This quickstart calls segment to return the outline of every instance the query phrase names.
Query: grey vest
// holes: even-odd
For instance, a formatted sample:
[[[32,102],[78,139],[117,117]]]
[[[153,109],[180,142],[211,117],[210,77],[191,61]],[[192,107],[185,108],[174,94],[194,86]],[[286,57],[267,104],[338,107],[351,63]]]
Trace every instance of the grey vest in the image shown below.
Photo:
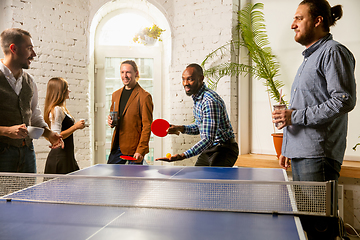
[[[20,92],[19,96],[17,95],[8,82],[2,71],[0,71],[0,126],[8,126],[19,125],[25,123],[27,127],[30,123],[32,114],[31,105],[31,101],[34,93],[32,87],[30,78],[27,73],[23,72],[22,89]],[[0,136],[0,142],[11,145],[16,147],[20,147],[23,145],[24,139],[12,139],[4,136]],[[32,140],[27,136],[25,139],[25,142],[28,147]]]

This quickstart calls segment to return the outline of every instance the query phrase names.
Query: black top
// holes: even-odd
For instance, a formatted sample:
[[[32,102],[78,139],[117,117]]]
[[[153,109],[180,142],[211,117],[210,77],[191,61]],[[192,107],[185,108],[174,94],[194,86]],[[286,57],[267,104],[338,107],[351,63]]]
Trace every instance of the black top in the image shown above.
[[[124,89],[122,93],[120,98],[119,111],[119,115],[121,118],[121,114],[122,115],[129,98],[133,90],[133,89],[128,90],[124,88]]]
[[[122,115],[126,105],[131,95],[134,88],[133,88],[129,90],[125,89],[125,86],[120,97],[119,109],[118,111],[119,121],[122,117]],[[117,128],[117,130],[115,134],[115,141],[113,145],[114,146],[118,146],[119,144],[118,145],[119,128]]]
[[[79,167],[75,159],[74,152],[74,145],[73,134],[64,139],[64,149],[60,148],[52,149],[51,150],[47,158],[44,172],[50,174],[64,174],[79,170]],[[62,123],[61,131],[64,131],[74,125],[74,121],[72,118],[65,114],[65,117]]]

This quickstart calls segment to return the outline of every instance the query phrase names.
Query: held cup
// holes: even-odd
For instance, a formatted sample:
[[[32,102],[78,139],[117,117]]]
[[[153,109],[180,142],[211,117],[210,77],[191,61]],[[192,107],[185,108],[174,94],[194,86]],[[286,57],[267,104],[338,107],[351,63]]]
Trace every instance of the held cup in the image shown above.
[[[84,119],[85,123],[85,127],[89,127],[90,124],[88,119]]]
[[[274,112],[276,110],[286,110],[286,105],[284,104],[275,104],[277,105],[273,105]],[[275,123],[275,125],[277,128],[279,124],[280,126],[281,122],[277,123]]]
[[[110,115],[112,120],[112,125],[111,126],[113,127],[117,125],[118,116],[118,112],[116,111],[112,111],[111,113],[110,111]]]
[[[81,119],[79,120],[84,120],[85,124],[84,125],[85,127],[89,127],[89,120],[87,119]]]

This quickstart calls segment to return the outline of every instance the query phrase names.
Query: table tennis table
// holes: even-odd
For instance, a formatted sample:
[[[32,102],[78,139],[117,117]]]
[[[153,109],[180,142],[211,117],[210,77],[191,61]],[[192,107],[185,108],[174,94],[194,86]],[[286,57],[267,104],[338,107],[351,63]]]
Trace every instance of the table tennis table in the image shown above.
[[[58,239],[75,240],[95,239],[108,240],[116,239],[127,240],[136,240],[140,239],[153,240],[190,240],[194,239],[219,240],[235,239],[248,240],[301,240],[306,239],[299,218],[293,215],[235,212],[184,210],[153,208],[129,207],[98,206],[48,203],[38,203],[23,201],[7,200],[11,195],[4,199],[0,199],[0,240],[15,240],[19,239],[38,240]],[[202,167],[117,165],[98,164],[72,173],[72,175],[101,176],[112,176],[165,179],[209,179],[232,180],[281,181],[287,181],[286,171],[279,169]],[[31,192],[32,186],[24,190]],[[47,184],[39,183],[38,187]]]

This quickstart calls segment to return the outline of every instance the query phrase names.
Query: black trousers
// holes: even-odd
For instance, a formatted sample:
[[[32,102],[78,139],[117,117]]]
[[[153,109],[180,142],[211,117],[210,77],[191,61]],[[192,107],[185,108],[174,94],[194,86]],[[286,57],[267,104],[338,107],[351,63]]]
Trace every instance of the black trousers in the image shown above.
[[[203,151],[199,156],[195,165],[196,166],[206,166],[227,167],[232,167],[235,163],[237,160],[239,153],[239,149],[238,145],[234,139],[230,139],[230,140],[218,144]]]

